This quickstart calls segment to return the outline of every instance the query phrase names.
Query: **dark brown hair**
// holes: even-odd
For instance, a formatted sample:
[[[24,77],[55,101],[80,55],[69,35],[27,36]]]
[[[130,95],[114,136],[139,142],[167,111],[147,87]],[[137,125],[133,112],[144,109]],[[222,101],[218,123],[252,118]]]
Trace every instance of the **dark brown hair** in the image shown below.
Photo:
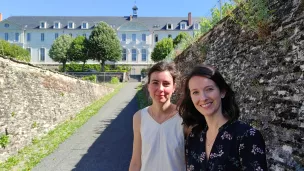
[[[235,94],[228,84],[226,82],[220,73],[214,68],[210,66],[202,65],[194,67],[190,74],[186,75],[183,80],[182,83],[183,88],[182,89],[183,92],[181,100],[178,103],[178,107],[179,113],[183,119],[183,123],[187,126],[191,126],[198,125],[198,130],[201,131],[206,125],[206,121],[204,117],[195,107],[191,99],[189,87],[189,80],[194,76],[200,76],[208,78],[215,82],[216,86],[220,89],[221,92],[226,92],[225,97],[221,99],[222,107],[222,112],[225,118],[230,120],[234,120],[238,119],[239,115],[239,108],[235,100]]]
[[[173,79],[173,83],[177,82],[176,81],[177,75],[178,77],[178,73],[177,71],[174,63],[162,62],[164,61],[160,62],[159,62],[155,64],[149,69],[148,76],[148,83],[150,83],[150,80],[152,73],[156,72],[160,72],[167,71],[169,72]]]

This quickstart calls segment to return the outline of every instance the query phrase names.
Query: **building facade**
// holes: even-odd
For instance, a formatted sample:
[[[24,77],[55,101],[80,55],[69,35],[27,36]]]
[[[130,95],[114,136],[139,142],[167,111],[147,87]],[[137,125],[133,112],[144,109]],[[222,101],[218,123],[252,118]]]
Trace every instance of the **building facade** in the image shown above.
[[[80,35],[84,36],[88,38],[95,25],[102,21],[105,22],[115,30],[122,46],[122,53],[121,60],[114,63],[117,65],[122,64],[132,66],[131,74],[139,74],[141,69],[153,63],[151,59],[151,54],[156,43],[164,38],[170,37],[174,38],[181,32],[186,32],[192,36],[193,36],[195,31],[200,29],[199,18],[193,18],[189,12],[187,17],[140,17],[136,14],[138,9],[135,5],[132,9],[134,15],[118,17],[102,16],[99,17],[89,16],[12,16],[2,21],[2,16],[0,13],[0,39],[3,39],[13,44],[17,44],[30,52],[31,58],[31,63],[42,65],[57,65],[58,63],[53,61],[49,56],[48,53],[55,39],[61,35],[68,34],[75,38]],[[94,61],[89,61],[89,63],[94,63]],[[112,64],[114,62],[106,62]]]

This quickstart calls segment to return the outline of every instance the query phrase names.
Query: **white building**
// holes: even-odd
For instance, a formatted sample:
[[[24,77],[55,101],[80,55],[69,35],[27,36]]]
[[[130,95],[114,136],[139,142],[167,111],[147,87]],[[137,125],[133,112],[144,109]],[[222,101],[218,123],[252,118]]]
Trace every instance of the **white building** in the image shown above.
[[[133,15],[121,17],[99,16],[101,17],[89,16],[12,16],[2,21],[2,16],[0,12],[0,38],[12,43],[17,44],[31,52],[31,63],[42,65],[50,65],[59,64],[51,59],[48,54],[50,48],[56,38],[63,34],[68,34],[74,37],[81,35],[88,37],[96,24],[103,21],[110,25],[117,33],[120,40],[123,51],[121,60],[114,64],[124,64],[131,65],[133,70],[133,74],[140,74],[140,69],[154,62],[151,59],[151,54],[156,43],[163,38],[170,37],[174,38],[181,32],[186,32],[193,36],[195,30],[199,30],[199,18],[192,18],[189,12],[187,17],[140,17],[136,14],[138,9],[135,5],[133,8]]]

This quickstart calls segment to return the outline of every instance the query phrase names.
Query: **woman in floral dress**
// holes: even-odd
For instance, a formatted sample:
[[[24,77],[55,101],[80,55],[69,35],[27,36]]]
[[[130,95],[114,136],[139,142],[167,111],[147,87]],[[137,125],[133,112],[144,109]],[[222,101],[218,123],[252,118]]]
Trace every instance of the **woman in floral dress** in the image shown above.
[[[191,128],[187,137],[185,147],[187,171],[236,171],[240,170],[257,171],[267,171],[265,143],[260,132],[248,125],[238,120],[239,116],[239,109],[236,103],[234,93],[230,87],[225,81],[220,73],[212,67],[201,65],[194,68],[190,74],[185,77],[183,84],[183,97],[179,103],[179,113],[183,119],[184,126]]]

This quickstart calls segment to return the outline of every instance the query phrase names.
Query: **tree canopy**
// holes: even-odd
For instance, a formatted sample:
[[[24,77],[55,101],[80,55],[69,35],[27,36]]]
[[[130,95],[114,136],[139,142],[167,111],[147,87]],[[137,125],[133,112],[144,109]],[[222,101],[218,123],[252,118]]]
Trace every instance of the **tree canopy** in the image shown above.
[[[26,62],[30,62],[31,58],[30,53],[26,50],[19,46],[15,44],[11,44],[8,42],[4,40],[0,39],[0,55],[8,56],[18,60]]]
[[[188,33],[184,32],[180,32],[173,40],[173,44],[174,48],[179,44],[184,41],[188,41],[192,40],[192,38]]]
[[[84,66],[86,62],[89,58],[88,53],[88,40],[83,36],[78,36],[72,41],[71,46],[68,51],[68,56],[69,56],[71,61],[74,61],[79,62],[79,61],[83,62],[82,68],[82,72],[84,70]]]
[[[49,51],[49,54],[50,58],[57,62],[62,63],[63,65],[63,71],[65,71],[65,66],[68,61],[70,61],[70,59],[67,52],[68,52],[69,49],[73,40],[73,38],[69,35],[62,35],[56,39],[52,45]]]
[[[161,61],[161,60],[165,59],[168,54],[173,50],[173,40],[170,38],[165,38],[163,39],[157,43],[151,55],[151,59],[155,62]]]
[[[94,59],[100,62],[102,70],[103,72],[104,70],[104,66],[106,61],[112,61],[114,62],[120,60],[122,55],[122,51],[121,47],[120,42],[115,31],[107,24],[105,22],[101,22],[97,25],[96,25],[90,35],[89,40],[89,55]]]

